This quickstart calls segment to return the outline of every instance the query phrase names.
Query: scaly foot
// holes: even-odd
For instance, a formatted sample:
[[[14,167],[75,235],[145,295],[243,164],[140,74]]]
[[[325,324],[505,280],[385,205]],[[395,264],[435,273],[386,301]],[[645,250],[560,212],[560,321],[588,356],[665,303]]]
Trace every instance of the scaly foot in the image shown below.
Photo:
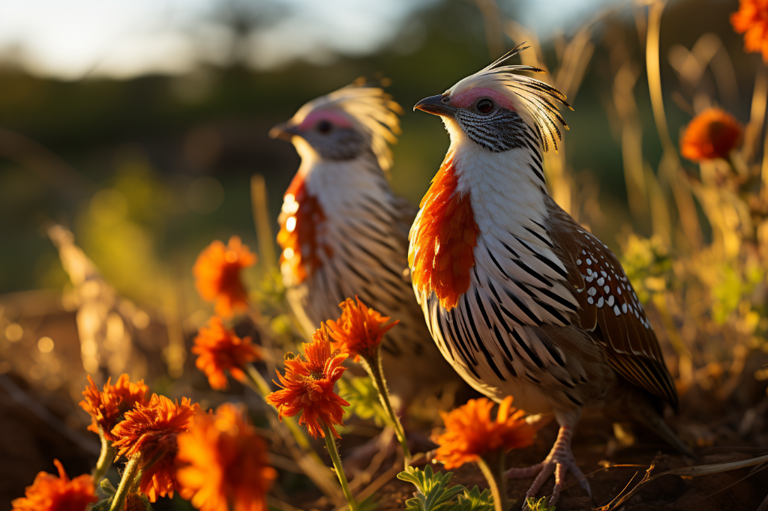
[[[565,425],[560,427],[557,439],[552,449],[546,458],[539,464],[526,468],[512,468],[507,471],[506,475],[511,478],[526,478],[536,475],[535,480],[526,494],[523,509],[526,509],[528,499],[536,496],[545,481],[554,473],[555,477],[555,484],[552,497],[548,503],[553,506],[558,500],[560,492],[563,488],[566,473],[570,470],[577,479],[581,486],[591,498],[591,488],[583,473],[576,464],[571,448],[572,426]]]

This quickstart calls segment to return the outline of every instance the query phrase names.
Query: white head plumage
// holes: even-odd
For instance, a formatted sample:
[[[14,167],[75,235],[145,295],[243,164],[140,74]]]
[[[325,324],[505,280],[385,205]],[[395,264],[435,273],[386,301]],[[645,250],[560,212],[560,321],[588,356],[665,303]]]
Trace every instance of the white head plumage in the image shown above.
[[[554,87],[540,80],[519,74],[521,72],[532,72],[545,73],[541,69],[531,66],[506,64],[507,61],[529,47],[521,43],[485,68],[459,81],[447,91],[452,98],[477,87],[482,87],[492,89],[504,95],[514,106],[519,115],[532,127],[537,129],[545,151],[549,148],[550,142],[557,151],[557,142],[563,139],[558,123],[568,130],[568,126],[560,113],[556,104],[558,102],[572,110],[566,100],[566,96]]]
[[[357,128],[370,137],[371,149],[377,158],[382,170],[387,171],[391,168],[393,161],[390,145],[395,143],[400,132],[399,119],[398,115],[402,113],[402,108],[380,87],[385,85],[384,80],[380,80],[380,84],[369,84],[364,78],[360,78],[351,84],[307,103],[298,110],[292,119],[292,123],[299,124],[310,114],[324,110],[336,110],[347,115]]]

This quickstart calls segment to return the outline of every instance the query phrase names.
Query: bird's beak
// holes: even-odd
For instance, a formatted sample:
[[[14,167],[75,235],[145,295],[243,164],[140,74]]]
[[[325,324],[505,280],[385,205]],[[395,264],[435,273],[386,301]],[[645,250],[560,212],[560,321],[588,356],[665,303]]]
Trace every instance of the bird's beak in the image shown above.
[[[414,110],[421,110],[425,112],[444,117],[453,118],[458,108],[453,107],[443,100],[448,96],[440,95],[435,95],[421,100],[414,106]]]
[[[291,124],[289,120],[288,122],[282,123],[275,126],[269,131],[269,137],[275,139],[279,139],[287,141],[291,141],[293,137],[299,135],[299,131],[297,126]]]

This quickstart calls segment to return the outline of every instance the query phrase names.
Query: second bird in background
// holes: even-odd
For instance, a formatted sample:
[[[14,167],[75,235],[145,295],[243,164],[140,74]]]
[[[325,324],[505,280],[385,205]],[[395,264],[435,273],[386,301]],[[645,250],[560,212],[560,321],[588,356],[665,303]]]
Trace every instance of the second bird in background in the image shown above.
[[[358,296],[363,303],[401,323],[387,334],[382,347],[383,368],[397,407],[403,410],[416,398],[436,393],[449,382],[458,382],[460,378],[440,354],[430,335],[412,290],[407,263],[408,233],[417,210],[406,200],[394,194],[387,178],[393,159],[390,147],[399,132],[399,107],[382,88],[359,81],[303,105],[290,120],[272,129],[269,136],[292,142],[303,161],[284,196],[278,240],[282,250],[280,264],[290,306],[307,333],[313,332],[324,321],[337,318],[341,312],[339,304],[347,298]]]

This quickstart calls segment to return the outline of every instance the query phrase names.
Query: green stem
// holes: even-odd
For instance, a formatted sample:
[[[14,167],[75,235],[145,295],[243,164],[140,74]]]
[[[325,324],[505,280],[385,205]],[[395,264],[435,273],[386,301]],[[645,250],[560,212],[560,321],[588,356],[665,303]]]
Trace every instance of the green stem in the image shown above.
[[[101,448],[100,455],[92,474],[93,481],[97,484],[105,475],[111,465],[115,455],[115,449],[112,447],[110,442],[105,438],[103,430],[101,426],[99,426],[99,434],[101,442]]]
[[[344,494],[349,505],[351,511],[357,511],[358,509],[357,504],[349,488],[346,476],[342,466],[338,451],[336,447],[335,438],[331,429],[325,422],[321,420],[326,441],[326,445]]]
[[[506,479],[504,475],[504,465],[505,457],[503,452],[499,451],[495,456],[493,455],[479,458],[476,462],[480,468],[488,483],[493,496],[495,511],[505,511],[509,508],[506,493]]]
[[[324,464],[312,447],[310,442],[304,431],[298,424],[296,418],[292,417],[283,417],[282,421],[290,431],[296,442],[305,453],[313,457],[320,464]],[[268,384],[252,364],[246,364],[245,368],[248,378],[247,382],[252,389],[263,398],[270,394],[272,391]]]
[[[145,470],[140,470],[134,481],[134,482],[129,489],[129,494],[134,493],[138,493],[139,491],[141,481],[144,471]]]
[[[272,392],[268,384],[252,364],[249,363],[244,366],[249,379],[248,384],[254,390],[264,398]]]
[[[381,358],[377,350],[372,358],[361,357],[365,363],[363,365],[372,379],[374,386],[395,430],[395,432],[403,450],[405,461],[405,467],[408,467],[411,460],[411,454],[409,450],[403,427],[398,416],[394,411],[392,407],[388,390],[384,377],[381,362]]]
[[[138,456],[131,459],[127,465],[121,479],[120,484],[115,494],[112,499],[111,505],[108,511],[123,511],[126,498],[133,484],[136,477],[139,472],[139,468],[141,457]]]

